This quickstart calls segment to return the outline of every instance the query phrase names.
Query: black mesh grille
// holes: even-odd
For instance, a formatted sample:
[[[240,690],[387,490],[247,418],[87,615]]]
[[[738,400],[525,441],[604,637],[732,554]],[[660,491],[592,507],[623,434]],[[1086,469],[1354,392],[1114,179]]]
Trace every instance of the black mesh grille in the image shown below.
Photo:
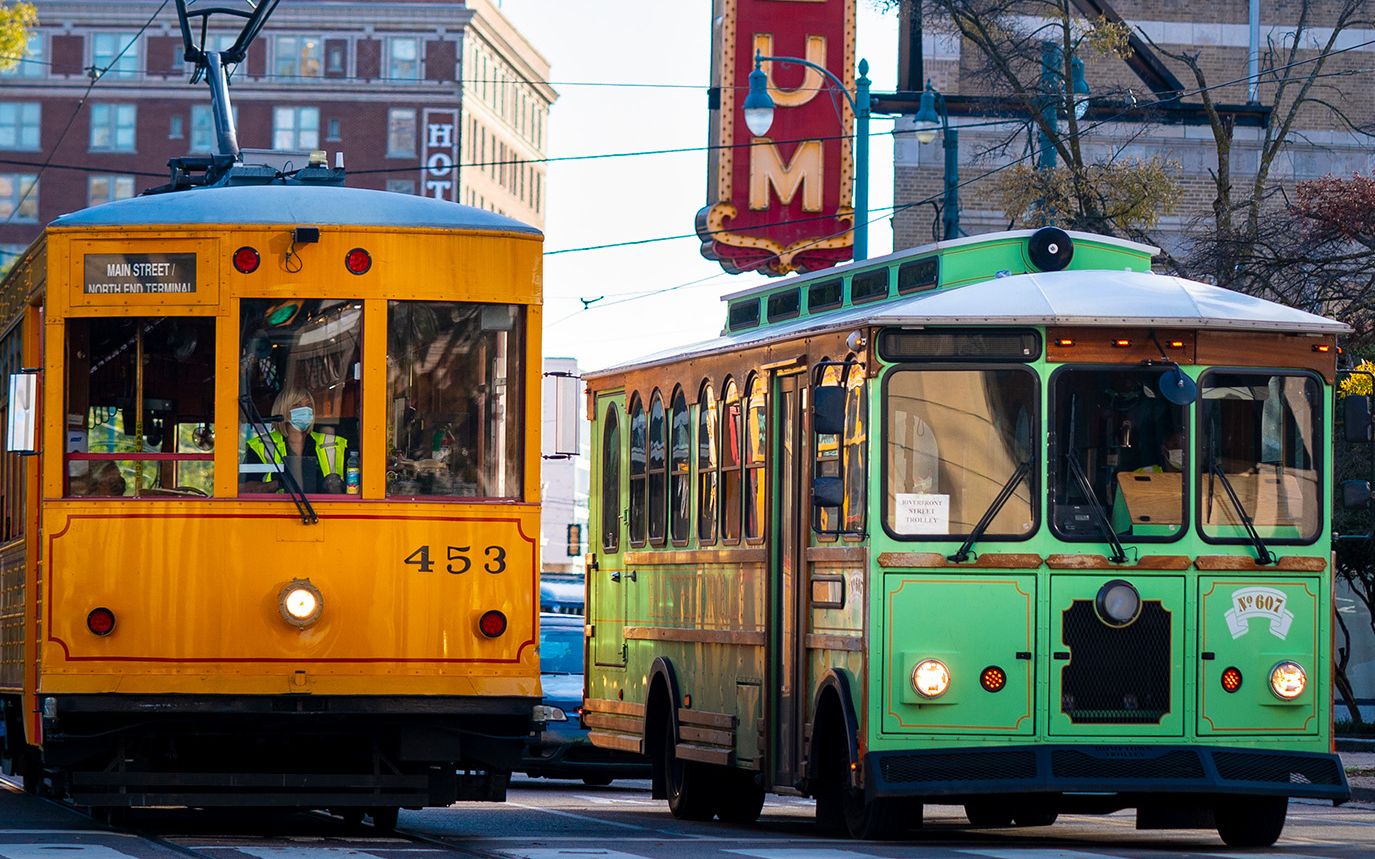
[[[931,754],[886,757],[882,762],[883,779],[891,783],[954,781],[1021,780],[1032,779],[1037,772],[1034,752],[1017,750],[992,753]]]
[[[1075,779],[1134,779],[1161,780],[1202,779],[1206,774],[1198,755],[1191,751],[1174,751],[1149,757],[1127,757],[1097,756],[1075,751],[1056,751],[1052,757],[1052,766],[1055,777]]]
[[[1227,780],[1277,783],[1335,785],[1343,783],[1335,761],[1320,757],[1303,757],[1284,755],[1268,755],[1240,752],[1218,752],[1213,756],[1220,775]]]
[[[1091,601],[1077,599],[1062,616],[1062,636],[1071,653],[1071,662],[1062,671],[1062,709],[1074,723],[1101,724],[1157,724],[1170,708],[1170,646],[1171,616],[1158,601],[1144,601],[1138,619],[1126,627],[1113,627],[1101,622]]]

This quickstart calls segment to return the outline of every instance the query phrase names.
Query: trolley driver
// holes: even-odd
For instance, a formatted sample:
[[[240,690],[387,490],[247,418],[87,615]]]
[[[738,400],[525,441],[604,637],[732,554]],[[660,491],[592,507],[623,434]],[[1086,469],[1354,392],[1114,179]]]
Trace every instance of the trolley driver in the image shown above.
[[[313,396],[302,388],[286,388],[279,393],[273,404],[272,413],[280,418],[265,438],[272,449],[269,454],[262,435],[251,431],[246,446],[245,464],[285,465],[306,494],[343,493],[348,440],[331,432],[315,432],[315,405]],[[285,489],[281,476],[274,468],[263,472],[261,481],[245,481],[240,488],[244,492],[279,492]]]

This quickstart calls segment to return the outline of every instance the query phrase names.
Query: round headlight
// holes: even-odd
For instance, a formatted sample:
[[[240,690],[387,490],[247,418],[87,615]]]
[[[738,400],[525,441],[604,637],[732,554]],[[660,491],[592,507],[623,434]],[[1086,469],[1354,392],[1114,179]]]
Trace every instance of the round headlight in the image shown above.
[[[279,594],[279,610],[284,620],[291,625],[303,628],[312,624],[319,618],[323,607],[323,600],[320,590],[307,579],[297,579],[286,585]]]
[[[1135,587],[1125,580],[1111,580],[1103,585],[1096,596],[1095,605],[1098,616],[1106,624],[1119,627],[1128,625],[1136,619],[1141,609],[1141,598]]]
[[[1307,679],[1305,670],[1297,662],[1285,660],[1275,665],[1270,671],[1270,685],[1273,693],[1282,700],[1292,700],[1302,695],[1306,688]]]
[[[937,698],[944,694],[949,688],[951,677],[949,670],[941,661],[934,659],[926,659],[919,662],[914,668],[911,675],[912,688],[921,696],[927,698]]]

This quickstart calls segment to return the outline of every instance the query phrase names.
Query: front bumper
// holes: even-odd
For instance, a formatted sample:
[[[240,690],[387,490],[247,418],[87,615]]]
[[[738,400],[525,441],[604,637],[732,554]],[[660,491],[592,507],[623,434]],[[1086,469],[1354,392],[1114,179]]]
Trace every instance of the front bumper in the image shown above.
[[[1327,799],[1340,804],[1351,797],[1340,759],[1333,754],[1194,746],[1023,745],[988,748],[882,751],[868,753],[864,758],[867,794],[872,797],[973,797],[992,794],[1035,793],[1181,794],[1248,794]]]
[[[587,736],[587,731],[581,728],[557,729],[549,728],[533,736],[523,757],[514,770],[536,777],[559,778],[650,778],[650,762],[642,756],[593,746]]]

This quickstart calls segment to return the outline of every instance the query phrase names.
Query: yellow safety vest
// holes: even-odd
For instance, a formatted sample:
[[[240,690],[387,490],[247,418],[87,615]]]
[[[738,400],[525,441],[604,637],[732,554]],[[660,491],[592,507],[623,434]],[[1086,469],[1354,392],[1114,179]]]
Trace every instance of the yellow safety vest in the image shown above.
[[[310,432],[315,445],[315,454],[323,476],[333,474],[344,478],[347,439],[327,433]],[[266,464],[273,461],[277,464],[282,464],[286,455],[286,438],[275,428],[270,434],[275,450],[275,460],[270,460],[260,436],[255,436],[248,438],[247,445],[258,457],[260,461]],[[270,483],[273,479],[276,472],[266,472],[263,477],[263,483]]]

